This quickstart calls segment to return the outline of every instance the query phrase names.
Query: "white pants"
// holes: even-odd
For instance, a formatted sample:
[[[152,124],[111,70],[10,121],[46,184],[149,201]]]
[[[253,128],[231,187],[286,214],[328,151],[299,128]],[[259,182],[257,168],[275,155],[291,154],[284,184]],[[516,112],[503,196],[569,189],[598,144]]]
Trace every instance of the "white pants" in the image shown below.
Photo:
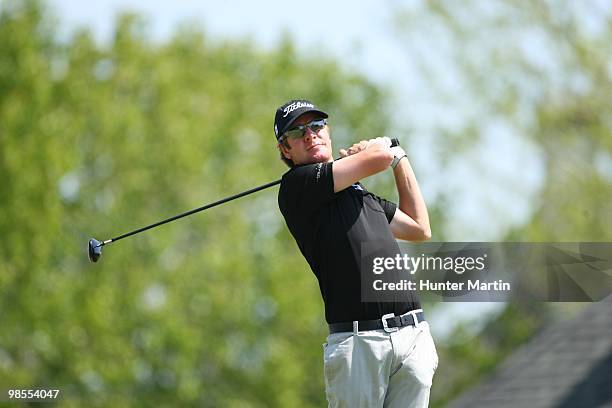
[[[427,322],[423,320],[417,327],[408,326],[391,333],[380,330],[335,333],[328,336],[324,348],[324,368],[326,392],[329,407],[415,407],[427,407],[433,376],[438,366],[438,356]]]

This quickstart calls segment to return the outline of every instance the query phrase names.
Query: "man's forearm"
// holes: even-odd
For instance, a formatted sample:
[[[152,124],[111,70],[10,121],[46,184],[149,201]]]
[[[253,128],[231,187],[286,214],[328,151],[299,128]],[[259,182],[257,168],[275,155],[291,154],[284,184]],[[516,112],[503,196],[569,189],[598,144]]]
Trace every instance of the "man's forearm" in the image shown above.
[[[413,170],[407,157],[404,157],[397,165],[393,171],[399,198],[399,209],[413,219],[421,228],[426,236],[431,236],[431,232],[427,208]]]

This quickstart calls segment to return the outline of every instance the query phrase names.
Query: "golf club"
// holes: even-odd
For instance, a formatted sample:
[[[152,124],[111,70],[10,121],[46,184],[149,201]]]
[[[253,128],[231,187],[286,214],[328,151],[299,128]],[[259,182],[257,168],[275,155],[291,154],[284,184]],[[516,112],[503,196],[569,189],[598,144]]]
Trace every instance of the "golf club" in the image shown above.
[[[88,241],[88,257],[91,262],[97,262],[102,254],[102,247],[108,244],[118,241],[122,239],[145,231],[173,221],[216,206],[236,199],[268,188],[280,184],[281,179],[256,187],[234,195],[224,198],[214,202],[174,216],[158,222],[118,236],[102,241],[92,238]],[[398,146],[399,144],[399,140],[394,138],[395,139],[391,139],[391,147]]]

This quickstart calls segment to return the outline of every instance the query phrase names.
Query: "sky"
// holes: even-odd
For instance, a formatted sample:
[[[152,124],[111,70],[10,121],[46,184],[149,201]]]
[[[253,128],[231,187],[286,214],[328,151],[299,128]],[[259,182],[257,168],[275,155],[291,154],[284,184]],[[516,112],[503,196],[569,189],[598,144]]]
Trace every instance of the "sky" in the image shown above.
[[[392,41],[393,29],[388,26],[390,21],[390,9],[372,6],[372,2],[359,1],[351,2],[351,7],[346,7],[347,2],[334,2],[315,0],[308,2],[308,11],[293,12],[283,2],[266,0],[256,2],[240,0],[230,0],[219,2],[184,0],[178,2],[131,0],[104,0],[86,3],[74,0],[51,0],[50,4],[60,15],[65,29],[69,30],[76,26],[85,25],[92,28],[101,40],[111,39],[115,15],[120,11],[135,10],[147,18],[154,39],[162,40],[169,37],[179,23],[194,23],[218,38],[249,38],[263,48],[273,47],[284,32],[290,34],[302,50],[321,51],[338,56],[343,63],[359,68],[380,79],[385,78],[390,67],[386,64],[380,64],[378,60],[387,60],[389,55],[397,50]]]
[[[161,42],[168,38],[180,23],[194,24],[216,39],[249,39],[263,49],[274,47],[284,34],[290,34],[302,55],[332,55],[345,69],[358,71],[376,83],[391,89],[393,99],[391,103],[398,132],[407,126],[418,135],[407,148],[426,200],[431,202],[443,191],[452,193],[454,198],[449,210],[449,223],[443,227],[452,241],[484,241],[498,239],[506,229],[529,218],[531,209],[530,202],[542,183],[542,169],[539,164],[538,153],[528,140],[502,124],[492,121],[483,125],[483,140],[476,150],[466,156],[466,162],[454,163],[444,170],[438,165],[432,145],[436,140],[431,131],[442,121],[449,126],[460,125],[465,118],[478,115],[477,107],[470,105],[469,97],[445,104],[434,96],[406,51],[406,45],[395,30],[393,5],[401,4],[395,0],[386,3],[358,0],[349,2],[312,0],[298,10],[287,2],[263,0],[257,2],[244,0],[206,1],[185,0],[172,2],[157,0],[99,0],[92,2],[69,0],[49,0],[48,4],[59,18],[61,34],[67,35],[76,28],[85,26],[91,29],[100,42],[111,40],[116,16],[121,11],[136,11],[145,18],[153,39]],[[500,304],[455,304],[444,304],[444,313],[437,314],[432,330],[440,336],[452,330],[450,322],[483,321],[477,317],[500,310]],[[427,49],[426,55],[435,60],[443,86],[451,90],[455,87],[454,74],[442,50],[449,45],[443,36],[415,37],[409,46]],[[421,1],[401,2],[402,7],[418,8]],[[522,178],[521,187],[509,188],[515,178]]]
[[[199,26],[206,32],[218,38],[249,38],[263,48],[273,47],[284,33],[291,35],[302,50],[321,51],[340,56],[344,62],[357,66],[366,64],[365,70],[383,79],[385,73],[375,59],[363,58],[359,50],[361,42],[371,55],[374,50],[383,58],[393,47],[383,44],[372,47],[374,40],[372,33],[376,32],[376,39],[385,34],[386,10],[378,7],[367,7],[364,1],[354,3],[356,7],[343,7],[344,2],[327,2],[316,0],[309,2],[309,12],[302,12],[295,16],[287,18],[291,11],[280,2],[264,1],[252,2],[240,0],[230,0],[222,2],[210,2],[187,0],[177,2],[130,0],[107,0],[85,3],[73,0],[51,0],[49,4],[60,14],[64,29],[68,31],[76,26],[85,25],[92,28],[100,40],[110,40],[114,26],[114,16],[121,11],[137,11],[146,18],[153,37],[158,40],[164,40],[170,36],[179,23],[191,23]]]

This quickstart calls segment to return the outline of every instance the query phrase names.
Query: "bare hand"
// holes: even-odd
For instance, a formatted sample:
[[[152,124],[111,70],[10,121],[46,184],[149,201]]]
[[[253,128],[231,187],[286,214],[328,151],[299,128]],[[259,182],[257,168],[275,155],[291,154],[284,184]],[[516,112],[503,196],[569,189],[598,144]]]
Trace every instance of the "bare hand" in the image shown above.
[[[352,145],[350,148],[346,149],[340,149],[340,153],[341,157],[346,157],[352,155],[361,151],[367,148],[368,144],[368,141],[364,140]]]
[[[382,145],[387,148],[390,146],[390,139],[385,137],[376,138],[368,140],[363,140],[357,143],[352,145],[349,149],[340,149],[340,153],[341,157],[346,157],[355,154],[375,145]]]

